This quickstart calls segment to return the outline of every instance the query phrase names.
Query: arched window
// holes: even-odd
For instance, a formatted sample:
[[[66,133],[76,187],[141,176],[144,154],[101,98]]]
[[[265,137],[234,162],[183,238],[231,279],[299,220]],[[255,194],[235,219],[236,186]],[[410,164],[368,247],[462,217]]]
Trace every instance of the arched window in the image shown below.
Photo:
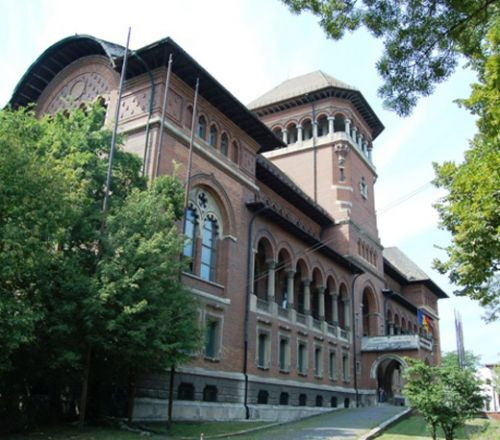
[[[206,137],[206,120],[204,116],[203,115],[198,118],[197,134],[199,138],[205,139]]]
[[[332,396],[331,399],[330,404],[331,402],[331,407],[336,408],[338,404],[337,398],[336,396]]]
[[[344,116],[339,114],[335,116],[334,125],[334,132],[344,132],[345,130],[345,118]]]
[[[232,161],[236,163],[237,165],[239,162],[239,148],[237,143],[235,142],[233,142],[232,147],[232,158],[231,156]]]
[[[323,115],[318,118],[317,123],[317,131],[318,137],[320,137],[328,135],[328,120],[326,116]]]
[[[218,232],[218,226],[216,218],[208,216],[203,222],[202,235],[202,249],[201,254],[200,277],[203,279],[212,281],[215,280],[216,251]]]
[[[195,393],[195,389],[193,384],[191,383],[182,382],[178,387],[177,399],[180,400],[190,400],[190,401],[194,400]]]
[[[210,402],[217,402],[217,397],[218,391],[216,386],[212,385],[206,385],[203,391],[203,401]]]
[[[280,127],[277,127],[272,130],[275,136],[280,140],[282,140],[283,137],[282,130]]]
[[[302,125],[303,129],[303,140],[307,140],[312,138],[313,135],[312,124],[310,119],[303,121]]]
[[[296,124],[292,123],[287,126],[287,138],[288,144],[292,144],[297,142],[297,128]]]
[[[229,142],[228,137],[226,133],[223,133],[221,137],[220,150],[223,155],[227,157],[228,155],[228,150]]]
[[[219,237],[222,233],[221,213],[218,205],[210,193],[203,188],[198,187],[191,190],[189,194],[189,208],[186,212],[185,225],[185,232],[188,239],[183,252],[185,256],[191,258],[192,263],[191,270],[194,274],[198,275],[203,279],[210,281],[216,281],[217,250]]]
[[[186,211],[184,228],[184,232],[186,241],[183,250],[183,255],[190,260],[189,263],[189,271],[192,272],[194,267],[193,264],[195,257],[195,250],[196,228],[196,212],[193,207],[189,207]]]
[[[286,392],[281,392],[280,395],[280,405],[288,405],[289,401],[289,394]]]
[[[269,393],[265,390],[259,390],[257,399],[257,403],[260,404],[268,404]]]
[[[209,144],[213,147],[215,148],[217,143],[218,131],[215,125],[213,123],[210,128],[209,135]]]
[[[319,395],[317,395],[315,401],[316,408],[317,407],[322,407],[323,405],[323,396]]]
[[[307,395],[303,393],[302,392],[299,396],[299,406],[306,406],[307,404]]]

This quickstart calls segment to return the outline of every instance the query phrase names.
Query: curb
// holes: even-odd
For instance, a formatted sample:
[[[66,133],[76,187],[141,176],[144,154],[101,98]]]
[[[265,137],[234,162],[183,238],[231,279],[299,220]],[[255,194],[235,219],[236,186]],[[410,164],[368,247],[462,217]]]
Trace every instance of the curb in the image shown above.
[[[386,429],[391,425],[410,414],[413,408],[407,408],[406,410],[400,413],[385,421],[362,436],[357,438],[357,440],[371,440],[377,437]]]

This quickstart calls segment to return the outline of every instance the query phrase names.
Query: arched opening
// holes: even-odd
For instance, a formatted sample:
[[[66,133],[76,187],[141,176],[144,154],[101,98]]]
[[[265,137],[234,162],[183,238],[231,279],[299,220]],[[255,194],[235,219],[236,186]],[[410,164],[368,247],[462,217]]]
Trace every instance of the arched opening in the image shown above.
[[[269,395],[268,391],[264,390],[259,390],[257,399],[257,403],[260,404],[268,404]]]
[[[311,294],[311,313],[314,319],[318,320],[324,318],[324,292],[323,277],[319,269],[315,268],[313,271],[312,279]],[[323,304],[320,303],[323,301]]]
[[[228,155],[229,142],[228,137],[226,133],[223,133],[221,137],[220,150],[223,155],[227,157]]]
[[[188,128],[189,129],[191,129],[192,124],[193,112],[193,107],[190,105],[189,104],[186,108],[184,120],[184,126]]]
[[[307,404],[307,395],[303,393],[302,392],[299,396],[299,406],[306,406]]]
[[[323,396],[321,395],[316,395],[315,404],[316,407],[322,407],[323,405]]]
[[[341,329],[347,329],[349,325],[349,307],[348,294],[346,285],[342,283],[339,289],[339,293],[337,301],[338,317],[338,324]]]
[[[336,408],[338,405],[338,400],[336,396],[332,396],[330,402],[332,408]]]
[[[198,118],[197,133],[198,137],[205,140],[206,138],[206,125],[207,125],[205,117],[202,115]]]
[[[296,143],[298,139],[297,136],[297,131],[298,133],[297,127],[295,123],[292,123],[287,126],[287,143],[290,144]]]
[[[254,261],[254,294],[260,299],[264,301],[268,301],[268,294],[269,262],[272,261],[272,249],[267,239],[263,238],[258,241],[257,252]]]
[[[402,316],[401,323],[401,334],[405,334],[407,333],[406,322],[405,318],[403,317]]]
[[[393,333],[396,335],[399,335],[401,332],[400,320],[399,315],[395,313],[394,316],[394,329]]]
[[[339,114],[335,116],[334,125],[334,132],[345,132],[345,117],[341,114]]]
[[[377,324],[376,319],[377,313],[377,309],[375,297],[373,292],[368,286],[363,290],[362,301],[362,316],[363,336],[377,336]]]
[[[393,319],[392,312],[391,310],[387,310],[386,321],[386,335],[390,335],[392,334],[393,324]]]
[[[392,355],[378,362],[376,374],[378,387],[378,398],[379,402],[385,402],[396,405],[403,405],[405,400],[402,394],[403,386],[404,388],[403,373],[404,366],[401,359],[397,356]]]
[[[239,162],[239,147],[236,141],[234,141],[232,145],[232,153],[231,158],[234,163],[238,164]]]
[[[304,141],[307,140],[311,139],[313,135],[313,131],[312,124],[310,119],[306,119],[306,120],[302,122],[303,138]]]
[[[280,405],[288,405],[289,401],[289,394],[286,392],[281,392],[280,395]]]
[[[209,131],[209,145],[210,145],[215,148],[217,144],[218,135],[218,131],[216,126],[214,125],[216,124],[212,124]]]
[[[193,401],[195,397],[195,389],[194,384],[190,383],[183,382],[179,384],[177,392],[177,399],[180,400],[188,400]]]
[[[288,280],[289,272],[291,269],[291,259],[289,254],[286,249],[281,249],[278,255],[278,260],[275,273],[275,291],[276,301],[279,306],[283,309],[288,309],[289,302],[288,287]]]
[[[294,301],[295,307],[298,313],[304,315],[306,311],[305,296],[305,282],[308,282],[307,277],[307,268],[303,260],[298,260],[294,277]]]
[[[332,276],[328,276],[326,283],[325,302],[325,319],[329,324],[333,325],[336,320],[334,316],[335,312],[334,307],[337,307],[336,300],[334,305],[334,296],[337,293],[335,281]]]
[[[279,127],[274,127],[272,131],[274,135],[275,135],[277,139],[282,140],[283,136],[282,133],[282,129]]]
[[[217,402],[217,400],[218,390],[216,386],[212,385],[206,385],[203,391],[203,401],[210,402]]]
[[[317,120],[317,131],[318,137],[320,137],[328,135],[328,121],[327,116],[323,115],[321,115]]]

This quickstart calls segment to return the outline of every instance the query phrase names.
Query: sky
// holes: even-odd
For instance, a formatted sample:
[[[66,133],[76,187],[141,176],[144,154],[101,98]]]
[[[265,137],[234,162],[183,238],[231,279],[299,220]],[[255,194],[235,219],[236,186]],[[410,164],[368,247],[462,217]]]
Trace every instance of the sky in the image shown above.
[[[0,77],[0,107],[7,103],[19,79],[42,52],[58,40],[74,34],[89,34],[102,39],[125,45],[127,30],[131,26],[131,49],[137,49],[169,35],[243,103],[248,103],[287,79],[319,69],[359,89],[385,125],[385,130],[374,142],[373,158],[379,176],[375,188],[379,233],[384,246],[398,246],[450,295],[450,299],[439,301],[441,343],[443,352],[455,350],[454,308],[462,314],[465,347],[480,356],[483,363],[500,362],[500,322],[486,324],[481,319],[483,312],[474,301],[452,296],[454,288],[445,277],[432,269],[432,258],[444,257],[443,247],[449,243],[449,235],[438,228],[438,215],[431,205],[444,194],[429,184],[433,177],[432,162],[461,161],[465,150],[476,129],[474,118],[465,110],[458,107],[454,100],[467,97],[475,75],[461,67],[450,79],[439,85],[431,96],[421,100],[409,118],[401,118],[384,108],[376,92],[382,81],[374,66],[382,51],[382,43],[363,30],[348,34],[339,43],[327,38],[314,17],[308,14],[294,15],[278,0],[184,0],[138,1],[87,0],[83,2],[52,0],[0,0],[0,54],[2,62]]]

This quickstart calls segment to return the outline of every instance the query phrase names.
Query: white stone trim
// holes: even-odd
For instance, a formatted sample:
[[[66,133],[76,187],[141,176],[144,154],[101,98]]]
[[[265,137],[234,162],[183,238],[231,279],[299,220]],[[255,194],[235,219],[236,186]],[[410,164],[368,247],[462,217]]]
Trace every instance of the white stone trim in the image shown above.
[[[345,190],[353,192],[354,191],[352,187],[351,186],[341,185],[332,185],[331,188],[334,189],[338,189]]]

